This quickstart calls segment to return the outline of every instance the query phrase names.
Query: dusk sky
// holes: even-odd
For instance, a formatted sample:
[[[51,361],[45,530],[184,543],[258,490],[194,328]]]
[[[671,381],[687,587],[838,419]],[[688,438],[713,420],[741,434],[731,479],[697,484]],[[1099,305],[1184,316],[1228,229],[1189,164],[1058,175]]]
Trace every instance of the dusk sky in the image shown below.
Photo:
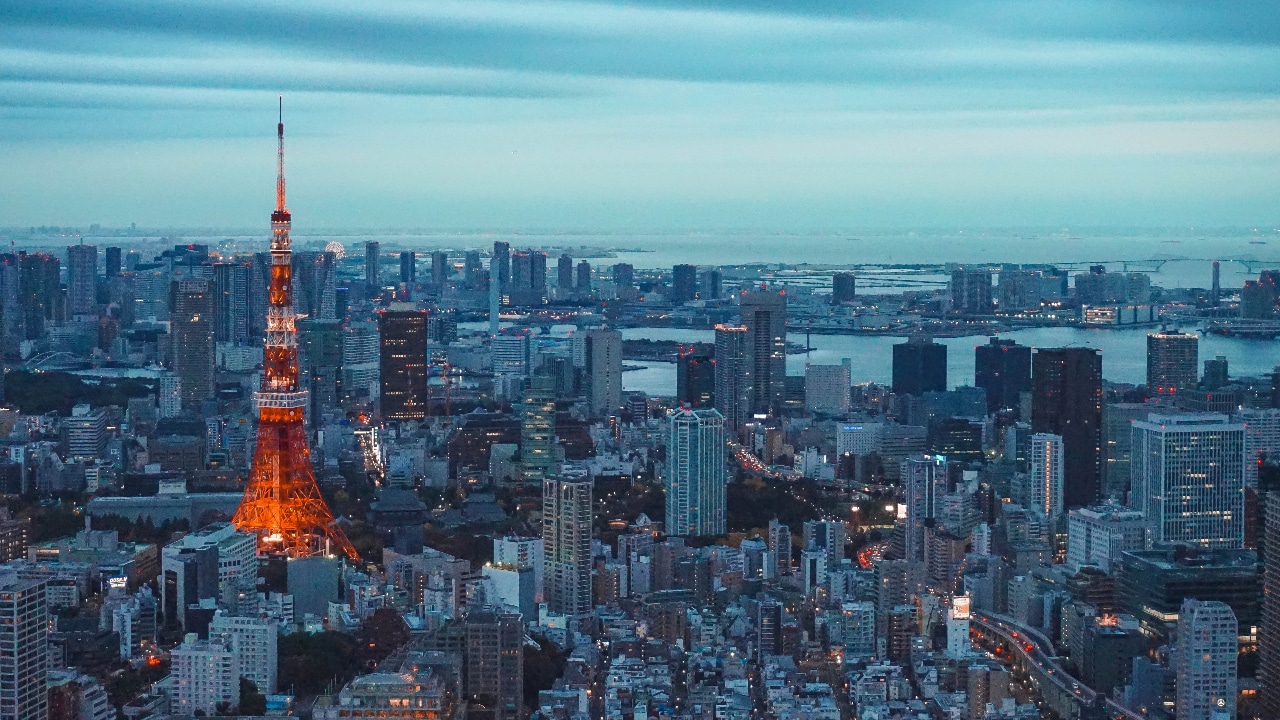
[[[1280,4],[1246,0],[987,1],[949,0],[530,2],[490,0],[178,2],[171,0],[0,0],[0,225],[265,226],[273,201],[276,95],[284,93],[290,205],[298,228],[773,229],[1035,225],[1269,226],[1280,220]]]

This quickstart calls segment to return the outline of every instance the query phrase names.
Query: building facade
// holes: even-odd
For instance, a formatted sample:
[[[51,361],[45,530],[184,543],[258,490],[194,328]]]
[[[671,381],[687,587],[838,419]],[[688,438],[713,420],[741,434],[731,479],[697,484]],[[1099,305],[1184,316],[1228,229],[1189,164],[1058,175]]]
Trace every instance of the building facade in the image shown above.
[[[673,412],[669,419],[669,435],[666,477],[666,529],[668,534],[674,536],[723,534],[726,530],[726,486],[724,417],[715,409],[681,409]]]

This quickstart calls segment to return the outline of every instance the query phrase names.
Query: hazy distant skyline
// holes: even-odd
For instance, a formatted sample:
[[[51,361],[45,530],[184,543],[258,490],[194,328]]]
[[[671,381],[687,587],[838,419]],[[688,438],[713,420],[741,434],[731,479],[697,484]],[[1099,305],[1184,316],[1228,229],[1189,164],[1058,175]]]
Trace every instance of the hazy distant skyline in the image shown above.
[[[965,225],[1265,225],[1280,223],[1280,12],[1274,3],[1223,0],[1058,2],[717,1],[601,3],[464,0],[337,2],[0,1],[0,225],[109,225],[250,227],[267,222],[273,194],[275,97],[284,92],[290,204],[301,232],[308,227],[759,229],[778,230]]]

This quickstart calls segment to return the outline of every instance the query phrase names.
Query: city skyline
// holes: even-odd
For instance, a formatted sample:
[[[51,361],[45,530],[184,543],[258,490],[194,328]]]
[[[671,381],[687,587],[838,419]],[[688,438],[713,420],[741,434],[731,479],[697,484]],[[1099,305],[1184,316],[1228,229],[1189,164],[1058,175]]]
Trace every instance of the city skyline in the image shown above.
[[[1279,52],[1273,41],[1280,14],[1247,4],[1207,9],[1188,3],[889,4],[557,3],[486,2],[416,6],[380,2],[357,10],[331,5],[252,7],[238,3],[112,5],[68,2],[5,6],[0,48],[8,69],[0,83],[5,164],[0,225],[254,226],[260,187],[271,175],[260,119],[280,91],[291,96],[297,212],[314,227],[773,229],[979,225],[1259,226],[1275,221]]]

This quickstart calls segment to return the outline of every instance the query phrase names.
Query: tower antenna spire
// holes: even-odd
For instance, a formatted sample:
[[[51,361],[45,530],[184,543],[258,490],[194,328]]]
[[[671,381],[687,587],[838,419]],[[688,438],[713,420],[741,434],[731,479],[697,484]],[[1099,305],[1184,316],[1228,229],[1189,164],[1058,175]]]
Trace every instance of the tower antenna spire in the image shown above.
[[[286,211],[285,199],[286,195],[285,188],[284,157],[284,135],[283,112],[282,108],[283,102],[283,97],[281,94],[278,99],[279,103],[278,110],[279,114],[278,127],[278,173],[276,195],[277,193],[277,211]]]

